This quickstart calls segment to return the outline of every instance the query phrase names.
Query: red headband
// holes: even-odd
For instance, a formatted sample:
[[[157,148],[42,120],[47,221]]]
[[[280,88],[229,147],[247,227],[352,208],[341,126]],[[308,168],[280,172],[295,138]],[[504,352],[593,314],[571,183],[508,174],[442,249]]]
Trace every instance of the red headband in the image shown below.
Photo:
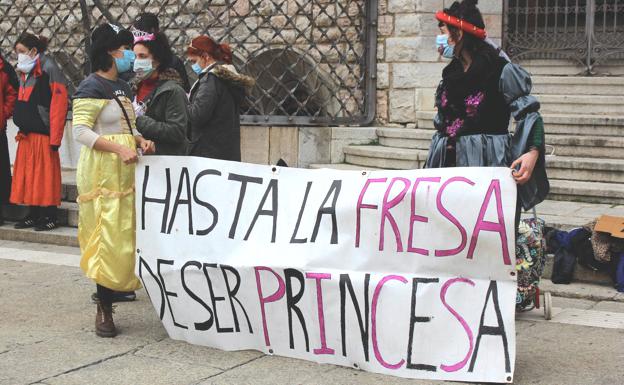
[[[442,11],[438,11],[435,15],[436,19],[446,24],[459,28],[465,32],[475,36],[482,40],[486,38],[487,36],[485,29],[479,28],[468,22],[456,17],[449,15]]]

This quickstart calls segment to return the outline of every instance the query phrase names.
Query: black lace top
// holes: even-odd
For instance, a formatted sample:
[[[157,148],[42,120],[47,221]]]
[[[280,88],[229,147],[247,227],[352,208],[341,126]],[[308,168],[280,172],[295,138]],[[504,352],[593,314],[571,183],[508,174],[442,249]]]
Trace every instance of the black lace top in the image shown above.
[[[468,71],[464,72],[463,65],[458,59],[454,59],[443,70],[443,78],[436,92],[436,105],[439,114],[436,120],[436,129],[441,133],[451,138],[464,135],[479,134],[507,134],[510,120],[510,111],[504,97],[499,88],[499,81],[503,68],[508,62],[502,58],[498,58],[490,63],[486,57],[476,57],[471,64]]]

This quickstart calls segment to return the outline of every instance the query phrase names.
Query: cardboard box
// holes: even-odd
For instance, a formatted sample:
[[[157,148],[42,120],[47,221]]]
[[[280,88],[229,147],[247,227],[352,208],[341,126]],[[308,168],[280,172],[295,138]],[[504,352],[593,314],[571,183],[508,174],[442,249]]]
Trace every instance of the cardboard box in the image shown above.
[[[624,239],[624,217],[615,217],[606,215],[602,215],[598,220],[595,227],[595,231],[604,232],[609,234],[614,237]]]

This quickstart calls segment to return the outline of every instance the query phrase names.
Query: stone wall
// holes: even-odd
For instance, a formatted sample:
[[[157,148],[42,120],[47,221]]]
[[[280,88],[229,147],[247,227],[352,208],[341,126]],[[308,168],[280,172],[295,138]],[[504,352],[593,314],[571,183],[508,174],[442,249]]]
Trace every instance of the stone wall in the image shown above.
[[[356,62],[364,49],[357,36],[363,25],[354,19],[365,1],[341,0],[283,0],[278,7],[270,0],[189,0],[181,7],[171,5],[161,6],[157,0],[142,10],[134,0],[100,0],[111,14],[126,26],[143,10],[159,13],[162,25],[171,24],[167,32],[173,46],[181,55],[191,38],[205,31],[218,38],[224,35],[226,25],[234,26],[228,35],[240,62],[260,50],[278,49],[289,44],[316,63],[328,79],[344,83],[350,87],[358,87],[359,69],[350,71],[346,64]],[[436,52],[435,38],[439,31],[433,13],[452,3],[448,0],[378,0],[379,6],[377,53],[377,109],[375,125],[406,126],[415,124],[417,111],[433,109],[433,92],[445,63]],[[376,138],[374,129],[359,127],[272,127],[250,126],[242,128],[242,148],[243,160],[256,163],[274,163],[282,157],[289,165],[305,167],[313,163],[339,163],[343,161],[342,146],[371,143]],[[4,13],[0,23],[0,46],[4,52],[10,51],[19,33],[28,28],[51,38],[50,50],[67,52],[67,66],[79,68],[84,61],[84,33],[78,1],[54,0],[0,0],[0,10]],[[480,0],[480,8],[484,14],[489,36],[500,41],[502,21],[502,2],[495,0]],[[77,158],[77,148],[71,143],[71,133],[66,133],[66,153],[64,166],[72,168]],[[342,90],[333,93],[338,100],[355,110],[361,91],[350,96]],[[93,25],[102,22],[105,16],[88,0]],[[270,41],[270,45],[262,47],[260,40]]]
[[[313,164],[321,164],[340,163],[344,162],[343,146],[354,144],[369,144],[377,139],[375,127],[270,127],[246,126],[241,128],[241,140],[242,160],[245,162],[263,164],[276,164],[279,159],[283,159],[289,166],[294,167],[306,168]]]
[[[441,71],[447,62],[437,54],[435,38],[439,33],[434,13],[453,3],[449,0],[379,0],[379,9],[377,57],[377,122],[381,125],[413,125],[416,120],[417,110],[433,110],[433,93],[441,77]],[[481,0],[478,5],[484,17],[489,36],[500,44],[502,25],[502,2],[497,0]]]
[[[363,10],[366,0],[182,0],[178,1],[160,0],[143,1],[127,0],[100,0],[101,9],[91,0],[86,0],[91,27],[109,21],[128,28],[140,13],[146,11],[157,14],[162,28],[167,35],[174,50],[183,58],[190,39],[205,33],[217,40],[228,42],[234,51],[235,63],[245,72],[258,78],[259,84],[272,85],[285,72],[291,71],[284,82],[290,84],[290,78],[307,79],[297,91],[320,89],[319,95],[313,97],[310,104],[316,104],[324,112],[339,117],[363,115],[363,85],[359,63],[365,52],[365,46],[360,37],[364,28]],[[48,37],[50,41],[49,50],[63,67],[72,84],[76,86],[82,77],[85,60],[85,30],[79,1],[51,0],[0,0],[0,47],[3,52],[10,52],[19,34],[26,30]],[[250,108],[256,113],[267,115],[284,113],[263,95],[271,94],[274,100],[285,100],[284,89],[277,88],[262,91],[255,89],[254,98],[260,100],[259,104]],[[265,67],[274,60],[273,68]],[[293,110],[292,115],[303,115]]]

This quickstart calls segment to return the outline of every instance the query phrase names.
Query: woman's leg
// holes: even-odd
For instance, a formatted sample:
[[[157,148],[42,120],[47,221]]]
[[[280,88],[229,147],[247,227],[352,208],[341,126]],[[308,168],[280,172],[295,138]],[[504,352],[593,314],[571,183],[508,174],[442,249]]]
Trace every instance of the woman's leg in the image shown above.
[[[98,296],[100,302],[106,304],[111,304],[113,303],[112,298],[113,300],[114,291],[103,286],[98,284],[97,286],[97,290]]]
[[[522,210],[522,208],[520,200],[518,200],[517,203],[515,214],[515,225],[514,230],[515,228],[516,237],[518,234],[519,226],[521,218]]]
[[[20,221],[15,224],[15,229],[23,229],[35,227],[38,224],[41,217],[40,211],[40,207],[36,206],[28,206],[28,214]]]
[[[55,206],[40,207],[40,215],[35,228],[36,231],[45,231],[52,230],[58,227],[57,224],[57,207]]]
[[[12,178],[11,177],[11,166],[9,154],[7,137],[6,132],[0,132],[0,225],[4,224],[3,209],[3,205],[9,202]]]

